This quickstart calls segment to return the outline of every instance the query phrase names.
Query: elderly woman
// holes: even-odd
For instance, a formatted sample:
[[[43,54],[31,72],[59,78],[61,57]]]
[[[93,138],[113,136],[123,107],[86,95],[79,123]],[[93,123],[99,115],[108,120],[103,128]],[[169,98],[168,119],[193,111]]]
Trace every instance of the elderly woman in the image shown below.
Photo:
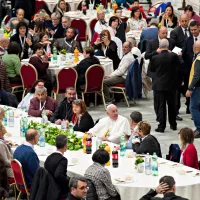
[[[19,57],[20,49],[20,45],[16,42],[11,42],[8,46],[8,51],[7,49],[8,54],[4,54],[4,57],[3,55],[2,59],[6,67],[6,70],[9,80],[11,84],[21,84],[20,70],[21,64]]]
[[[101,55],[103,55],[109,58],[113,61],[114,70],[117,69],[120,62],[119,56],[118,55],[117,48],[118,48],[115,42],[111,40],[111,36],[109,31],[107,30],[103,30],[100,35],[100,38],[96,38],[98,39],[94,42],[94,46],[93,44],[94,49],[98,49]]]
[[[85,74],[88,68],[93,65],[96,64],[100,64],[99,60],[98,58],[94,56],[94,48],[92,47],[85,47],[83,51],[83,53],[84,59],[81,61],[80,62],[75,68],[78,74],[77,87],[78,89],[82,89],[85,88]]]
[[[159,20],[162,26],[164,26],[168,28],[175,28],[178,24],[178,20],[174,13],[173,7],[170,5],[168,5],[165,9],[164,14],[159,17]]]
[[[132,10],[131,14],[131,18],[128,19],[127,23],[130,28],[130,30],[141,30],[143,28],[147,27],[147,23],[145,19],[142,18],[142,15],[140,10],[139,7],[134,7]]]
[[[42,44],[38,43],[34,46],[34,53],[31,57],[29,61],[29,63],[33,65],[36,69],[38,73],[38,78],[44,80],[45,82],[45,86],[47,89],[49,97],[50,95],[51,97],[52,84],[50,79],[47,73],[47,70],[49,66],[48,58],[45,54],[43,57],[43,48]]]
[[[53,11],[54,12],[59,12],[61,16],[62,17],[65,13],[65,12],[69,11],[69,10],[66,4],[65,0],[59,0],[58,4],[56,5]]]
[[[29,109],[30,104],[30,100],[35,97],[35,89],[39,87],[44,87],[44,81],[40,79],[39,79],[36,81],[35,82],[31,88],[29,93],[24,97],[20,103],[19,102],[18,108],[26,111],[26,113]]]
[[[14,182],[13,173],[11,167],[10,162],[12,158],[12,154],[10,149],[5,140],[4,141],[4,136],[6,133],[6,131],[2,123],[2,121],[4,117],[4,112],[3,108],[0,108],[0,155],[2,158],[6,167],[7,175],[8,175],[9,183],[13,183]]]
[[[142,121],[140,122],[139,122],[137,126],[138,126],[138,132],[139,138],[135,138],[132,140],[133,146],[133,151],[137,153],[138,154],[145,154],[150,153],[148,154],[153,155],[154,151],[159,157],[162,157],[161,152],[160,145],[158,141],[154,136],[150,134],[151,129],[151,125],[147,122]]]
[[[92,118],[90,114],[87,112],[85,102],[79,99],[72,101],[72,109],[74,113],[72,117],[72,122],[74,125],[74,129],[75,131],[86,132],[95,125]]]
[[[181,143],[181,154],[180,163],[181,163],[187,166],[197,169],[199,168],[198,165],[198,156],[197,151],[193,143],[194,143],[194,133],[192,129],[188,128],[182,128],[179,133],[179,139]]]
[[[33,40],[31,35],[28,32],[28,27],[26,23],[24,22],[19,22],[16,29],[16,34],[15,34],[10,38],[10,42],[14,41],[18,43],[19,44],[21,49],[20,56],[21,59],[27,59],[29,56],[29,54],[31,51]]]
[[[95,186],[97,195],[99,200],[120,200],[120,197],[112,183],[112,182],[109,170],[106,167],[105,169],[105,165],[110,159],[109,153],[103,149],[99,149],[93,154],[92,159],[94,163],[90,166],[88,168],[86,171],[84,176],[88,179],[91,180],[94,185]]]

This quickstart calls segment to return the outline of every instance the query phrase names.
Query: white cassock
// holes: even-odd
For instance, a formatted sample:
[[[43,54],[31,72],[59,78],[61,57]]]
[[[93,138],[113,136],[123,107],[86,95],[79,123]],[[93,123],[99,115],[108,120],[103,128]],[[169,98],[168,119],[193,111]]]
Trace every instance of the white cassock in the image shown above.
[[[120,138],[122,133],[129,135],[131,134],[130,125],[128,119],[120,115],[118,115],[118,119],[117,120],[113,120],[108,117],[107,117],[100,119],[98,123],[91,129],[87,132],[94,134],[92,135],[99,137],[105,136],[104,135],[107,131],[109,128],[109,132],[107,136],[108,140],[114,143],[119,144],[120,144]]]

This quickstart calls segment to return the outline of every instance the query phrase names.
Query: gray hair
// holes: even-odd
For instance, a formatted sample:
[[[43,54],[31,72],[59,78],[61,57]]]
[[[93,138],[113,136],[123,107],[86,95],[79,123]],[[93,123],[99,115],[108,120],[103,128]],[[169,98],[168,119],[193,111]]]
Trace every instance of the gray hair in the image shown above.
[[[73,188],[77,188],[78,184],[78,181],[85,182],[87,183],[87,179],[85,177],[81,176],[73,176],[75,177],[71,177],[69,182],[69,186],[70,190]]]
[[[40,92],[44,92],[42,91],[47,92],[47,88],[45,87],[37,87],[35,90],[36,93]]]
[[[65,20],[71,21],[71,18],[68,16],[63,16],[62,19],[67,19]]]
[[[58,19],[62,18],[61,17],[60,13],[56,12],[54,12],[51,14],[51,18],[54,17],[56,17]]]
[[[136,47],[137,43],[136,38],[134,37],[130,37],[126,39],[128,40],[126,41],[131,42],[132,46]]]
[[[166,39],[161,39],[159,43],[159,48],[163,49],[164,48],[168,48],[169,46],[169,41]]]

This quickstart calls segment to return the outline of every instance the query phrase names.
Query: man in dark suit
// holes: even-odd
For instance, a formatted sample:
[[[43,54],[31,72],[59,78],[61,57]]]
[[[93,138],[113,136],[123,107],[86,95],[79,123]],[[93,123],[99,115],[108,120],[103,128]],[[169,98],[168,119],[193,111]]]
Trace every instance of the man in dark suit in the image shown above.
[[[168,105],[168,117],[170,125],[171,130],[177,130],[176,115],[175,103],[176,81],[176,74],[178,70],[178,68],[183,61],[181,61],[181,57],[180,57],[176,54],[168,51],[169,45],[169,43],[167,39],[162,39],[159,43],[159,48],[160,54],[154,56],[151,60],[150,71],[154,73],[155,75],[152,81],[153,81],[153,89],[156,101],[157,107],[157,111],[156,113],[159,124],[157,129],[155,129],[155,131],[160,132],[164,132],[164,131],[166,127],[166,102]]]
[[[50,173],[58,185],[60,189],[60,198],[67,198],[69,190],[68,186],[69,184],[69,180],[67,176],[67,168],[68,162],[67,158],[64,157],[64,154],[67,150],[67,137],[64,135],[60,135],[56,137],[56,145],[57,151],[48,156],[44,164],[45,169]]]
[[[167,36],[168,32],[166,27],[162,26],[159,30],[158,33],[158,37],[154,39],[149,41],[147,45],[145,56],[145,59],[150,59],[150,61],[147,72],[147,75],[153,79],[155,75],[155,73],[151,72],[149,69],[151,64],[151,60],[153,56],[161,53],[161,50],[159,48],[159,41],[162,39],[167,38]],[[169,50],[172,50],[175,46],[175,41],[171,40],[173,39],[168,39],[169,43]],[[157,102],[155,98],[155,94],[154,97],[154,109],[157,115],[157,106],[156,102]],[[157,120],[158,122],[158,117]]]
[[[190,24],[190,30],[192,35],[187,39],[186,43],[182,52],[183,55],[182,56],[184,60],[184,66],[185,64],[184,73],[184,82],[183,93],[185,94],[186,90],[187,91],[189,79],[190,70],[191,70],[192,63],[195,57],[194,56],[193,48],[194,42],[200,40],[200,33],[199,26],[197,21],[192,21]],[[186,113],[190,113],[189,107],[190,103],[190,98],[186,97],[186,104],[187,108],[186,109]]]
[[[180,22],[180,26],[176,27],[175,29],[171,31],[170,35],[170,39],[171,38],[176,42],[176,46],[182,49],[184,48],[186,41],[191,35],[191,33],[188,26],[189,22],[188,16],[186,14],[182,14],[179,21]],[[180,102],[181,94],[181,87],[184,75],[184,67],[182,71],[177,74],[177,82],[176,99],[176,107],[177,115],[179,114],[179,110],[181,106],[181,100]],[[182,119],[181,117],[180,119]],[[185,92],[184,93],[185,95]]]
[[[173,177],[171,176],[163,176],[159,181],[159,185],[155,190],[151,189],[148,193],[141,198],[139,199],[142,200],[174,200],[188,200],[188,199],[175,195],[176,188],[175,183],[175,181]],[[163,194],[164,196],[163,198],[155,197],[158,194]]]

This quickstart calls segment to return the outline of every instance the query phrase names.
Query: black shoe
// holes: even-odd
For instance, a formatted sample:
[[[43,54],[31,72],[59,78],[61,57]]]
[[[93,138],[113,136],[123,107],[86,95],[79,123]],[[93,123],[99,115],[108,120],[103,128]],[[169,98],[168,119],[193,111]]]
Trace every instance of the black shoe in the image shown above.
[[[164,129],[163,129],[158,128],[154,130],[157,132],[159,132],[164,133]]]
[[[194,132],[194,138],[200,138],[200,132],[196,129]]]
[[[182,121],[184,119],[182,118],[177,115],[176,117],[176,121]]]
[[[177,127],[175,126],[171,126],[170,124],[170,129],[175,130],[173,131],[177,130]]]
[[[191,114],[191,113],[189,109],[189,107],[187,107],[186,110],[186,114]]]

